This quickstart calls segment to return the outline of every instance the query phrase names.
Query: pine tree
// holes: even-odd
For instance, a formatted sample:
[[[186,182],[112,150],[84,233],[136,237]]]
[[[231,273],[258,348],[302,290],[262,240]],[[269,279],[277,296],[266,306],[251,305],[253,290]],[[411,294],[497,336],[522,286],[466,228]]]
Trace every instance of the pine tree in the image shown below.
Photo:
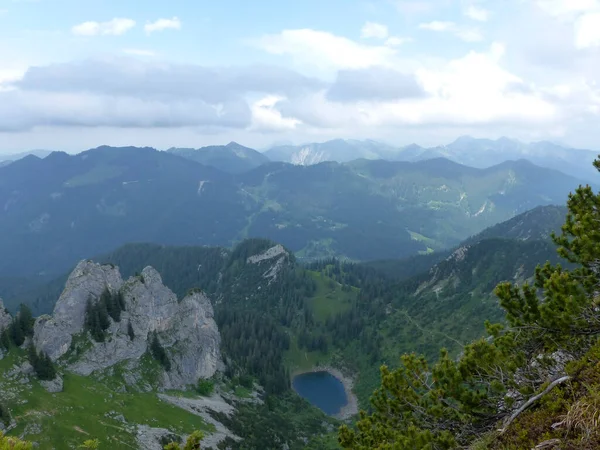
[[[10,338],[8,329],[4,329],[1,334],[0,337],[0,346],[6,350],[10,350]]]
[[[465,347],[461,356],[456,362],[443,350],[438,362],[431,367],[423,356],[405,355],[399,368],[391,371],[385,365],[381,369],[381,386],[372,397],[372,414],[363,413],[355,428],[344,426],[340,429],[339,441],[343,448],[357,450],[403,448],[465,448],[501,420],[505,430],[515,417],[509,416],[514,397],[507,395],[507,391],[518,392],[524,399],[523,406],[547,392],[544,388],[550,368],[556,367],[556,361],[552,356],[556,350],[565,358],[588,363],[585,355],[598,340],[600,329],[598,290],[600,277],[600,194],[594,194],[590,186],[580,187],[568,199],[568,213],[560,236],[553,235],[559,254],[578,267],[571,270],[548,263],[537,268],[534,283],[517,286],[510,283],[499,283],[495,292],[507,314],[508,325],[486,323],[489,339],[481,339]],[[570,379],[563,374],[547,387],[551,387]],[[593,163],[600,171],[600,160]],[[502,403],[509,408],[497,409]]]
[[[96,309],[98,317],[98,323],[101,330],[104,331],[108,329],[110,325],[110,322],[106,303],[102,301],[96,302]]]
[[[135,336],[134,330],[132,325],[130,320],[128,323],[128,325],[127,332],[130,339],[130,340],[134,340]]]
[[[10,413],[8,409],[4,404],[0,403],[0,423],[2,423],[6,426],[8,426],[9,425],[11,421],[11,417]]]
[[[151,339],[150,350],[153,357],[164,367],[166,371],[170,371],[171,367],[171,363],[166,352],[160,343],[158,336],[156,332],[153,332]]]
[[[38,355],[36,350],[33,344],[31,343],[30,343],[27,349],[27,352],[29,363],[33,366],[34,370],[38,363]]]
[[[119,290],[116,295],[117,300],[117,304],[121,311],[125,311],[126,309],[125,299],[121,290]]]
[[[165,450],[201,450],[201,442],[204,436],[201,432],[196,431],[189,435],[183,448],[177,443],[171,443],[166,446]]]
[[[105,331],[110,327],[110,321],[107,309],[107,302],[111,303],[111,297],[109,292],[105,290],[98,301],[94,302],[90,297],[88,300],[86,306],[84,324],[84,328],[89,331],[95,341],[100,342],[104,342],[105,338]]]
[[[94,327],[94,310],[92,301],[91,297],[88,297],[86,304],[84,320],[84,328],[89,331],[91,331]]]
[[[29,337],[33,336],[33,328],[35,321],[32,314],[31,310],[26,304],[20,304],[20,310],[18,316],[18,322],[25,337]]]
[[[45,353],[38,353],[32,343],[28,348],[28,357],[29,361],[33,368],[35,372],[37,377],[41,380],[53,380],[56,376],[56,370],[54,365],[52,361],[49,356]]]
[[[11,325],[10,328],[10,332],[11,338],[13,342],[16,346],[20,346],[24,343],[25,339],[25,335],[23,334],[23,330],[20,324],[17,320],[14,320]]]

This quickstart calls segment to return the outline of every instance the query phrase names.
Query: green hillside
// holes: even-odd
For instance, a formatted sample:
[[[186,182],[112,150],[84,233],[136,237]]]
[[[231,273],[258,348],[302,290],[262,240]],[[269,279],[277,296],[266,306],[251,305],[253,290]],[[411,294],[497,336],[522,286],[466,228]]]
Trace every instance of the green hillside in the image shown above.
[[[490,226],[539,205],[561,204],[579,183],[577,179],[521,161],[511,162],[485,169],[474,169],[441,159],[413,163],[359,160],[344,164],[327,162],[307,167],[281,163],[267,163],[240,174],[233,175],[170,153],[147,148],[123,148],[101,147],[75,155],[55,152],[43,159],[29,156],[0,169],[0,248],[0,278],[37,277],[35,284],[64,273],[80,259],[108,253],[128,243],[145,242],[173,246],[221,246],[229,248],[247,238],[266,238],[283,244],[305,261],[334,256],[356,261],[396,259],[450,247]]]
[[[334,423],[291,392],[289,383],[291,372],[326,365],[340,369],[354,380],[354,391],[362,407],[367,407],[370,394],[379,382],[378,366],[383,363],[395,368],[404,352],[423,353],[429,361],[435,361],[442,346],[458,357],[468,342],[485,334],[484,320],[503,321],[504,315],[493,292],[497,283],[504,281],[522,282],[531,277],[537,264],[559,260],[543,230],[525,240],[514,239],[548,213],[542,208],[521,215],[511,224],[482,233],[493,237],[474,240],[458,247],[442,260],[437,260],[418,274],[393,272],[407,263],[389,262],[393,270],[385,270],[388,263],[360,264],[330,259],[302,265],[287,248],[267,240],[253,239],[244,241],[231,250],[217,247],[174,247],[151,244],[130,244],[95,260],[119,266],[123,277],[133,276],[149,264],[161,272],[164,283],[180,296],[198,287],[211,295],[221,336],[221,350],[227,362],[223,378],[217,381],[219,387],[245,398],[249,393],[247,380],[259,382],[270,400],[264,405],[237,403],[235,415],[219,419],[244,440],[246,447],[229,440],[223,441],[234,448],[254,448],[249,444],[275,449],[277,439],[283,439],[296,449],[309,435],[308,448],[335,448],[327,437],[328,423]],[[108,440],[112,423],[99,417],[108,410],[126,411],[133,422],[140,423],[150,420],[157,405],[155,395],[120,394],[112,396],[102,392],[120,385],[118,372],[92,379],[65,375],[65,390],[55,408],[78,407],[72,396],[91,398],[98,393],[112,399],[98,405],[98,415],[91,413],[89,422],[74,425],[66,412],[54,437],[64,436],[75,441],[80,433],[75,427]],[[179,413],[170,415],[167,425],[183,431],[211,425],[186,421]],[[45,402],[55,397],[41,390],[35,404],[45,411]],[[22,391],[16,380],[6,388]],[[10,366],[17,353],[0,363]],[[26,428],[32,422],[25,420],[19,425]],[[31,414],[31,406],[25,406],[24,413]],[[60,285],[58,278],[50,286]]]

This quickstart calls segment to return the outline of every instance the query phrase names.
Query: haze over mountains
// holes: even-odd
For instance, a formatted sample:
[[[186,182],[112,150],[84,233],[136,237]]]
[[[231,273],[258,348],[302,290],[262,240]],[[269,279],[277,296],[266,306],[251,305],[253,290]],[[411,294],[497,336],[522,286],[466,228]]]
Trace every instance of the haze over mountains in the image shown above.
[[[359,159],[401,161],[418,161],[442,157],[458,163],[477,168],[486,168],[510,160],[525,159],[539,166],[558,170],[584,180],[595,181],[595,170],[592,163],[599,151],[570,148],[546,141],[526,143],[505,137],[496,140],[475,138],[468,136],[463,136],[446,145],[426,148],[415,144],[397,147],[373,140],[337,139],[321,143],[308,143],[300,145],[281,145],[270,148],[263,152],[232,142],[226,145],[217,145],[198,148],[171,148],[166,151],[230,173],[240,173],[257,167],[270,161],[286,162],[297,165],[312,165],[327,161],[347,162]],[[52,152],[42,150],[10,155],[0,155],[0,165],[5,165],[30,154],[43,158]]]
[[[282,243],[305,259],[338,256],[358,260],[397,258],[449,247],[489,226],[539,205],[561,204],[583,180],[521,160],[504,162],[485,169],[472,168],[441,158],[410,162],[360,159],[345,163],[327,162],[306,166],[274,162],[258,165],[261,154],[235,144],[203,151],[205,155],[224,154],[225,158],[207,159],[234,174],[187,159],[196,154],[186,150],[163,152],[148,148],[123,148],[101,147],[75,155],[55,152],[43,159],[31,155],[0,169],[0,253],[5,256],[0,263],[0,273],[13,275],[63,271],[81,258],[109,251],[128,242],[230,246],[246,237],[263,237]],[[240,160],[255,168],[241,173]]]
[[[290,390],[291,374],[327,364],[351,374],[354,385],[343,390],[352,400],[343,418],[353,416],[379,384],[379,365],[395,363],[404,352],[419,352],[432,362],[443,345],[456,358],[468,342],[485,334],[484,320],[503,322],[506,318],[492,291],[500,281],[530,281],[538,264],[560,261],[549,237],[564,222],[566,197],[586,180],[519,158],[484,167],[472,167],[412,146],[411,161],[394,160],[392,150],[372,142],[332,141],[294,162],[269,161],[266,155],[235,143],[196,150],[104,146],[73,155],[56,151],[42,159],[31,154],[0,168],[0,294],[13,314],[22,301],[41,315],[26,334],[56,372],[41,383],[27,373],[15,333],[21,314],[11,317],[1,308],[0,325],[10,329],[8,358],[0,359],[0,370],[13,375],[0,381],[0,387],[16,394],[5,401],[23,426],[32,426],[33,391],[46,410],[59,411],[53,422],[40,421],[40,429],[56,428],[61,431],[34,439],[43,444],[80,440],[74,420],[107,441],[119,419],[108,417],[104,409],[88,409],[83,420],[66,413],[83,408],[100,391],[104,407],[123,414],[127,426],[119,435],[128,446],[152,448],[145,443],[183,437],[190,429],[173,423],[191,423],[205,430],[204,448],[279,448],[284,441],[290,449],[337,449],[329,424],[336,420],[309,406]],[[356,158],[343,162],[327,161],[326,151],[350,145]],[[170,429],[145,428],[145,410],[155,418],[164,408],[161,401],[174,407],[159,421]],[[217,390],[208,400],[198,393],[203,382]],[[144,406],[134,409],[121,405],[134,401]],[[163,395],[164,387],[186,394]]]
[[[294,146],[281,146],[270,149],[264,153],[272,160],[308,165],[330,160],[344,162],[360,158],[405,161],[417,161],[441,157],[472,167],[485,168],[510,160],[526,159],[539,166],[559,170],[570,175],[594,181],[596,171],[591,164],[599,153],[591,150],[582,150],[565,147],[549,142],[538,142],[526,143],[504,137],[495,140],[473,138],[469,136],[463,136],[451,143],[443,146],[428,148],[413,144],[402,147],[394,147],[374,141],[342,140],[342,139],[319,143]]]

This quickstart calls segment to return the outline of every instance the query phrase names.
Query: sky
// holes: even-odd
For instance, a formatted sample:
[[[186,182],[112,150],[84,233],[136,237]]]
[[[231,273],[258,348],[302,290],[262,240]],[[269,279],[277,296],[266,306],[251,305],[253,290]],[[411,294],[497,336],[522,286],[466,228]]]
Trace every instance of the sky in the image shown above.
[[[320,142],[334,138],[375,139],[395,145],[417,144],[429,146],[447,143],[462,135],[491,138],[506,136],[527,141],[548,140],[579,148],[600,149],[600,0],[192,0],[0,0],[0,153],[8,154],[35,149],[79,151],[101,145],[129,145],[157,147],[198,147],[235,141],[261,150],[278,143]]]

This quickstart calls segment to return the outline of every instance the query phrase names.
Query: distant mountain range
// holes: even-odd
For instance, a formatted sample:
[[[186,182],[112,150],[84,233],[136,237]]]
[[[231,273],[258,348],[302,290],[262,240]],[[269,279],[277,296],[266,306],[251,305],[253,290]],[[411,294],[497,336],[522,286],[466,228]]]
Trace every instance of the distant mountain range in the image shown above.
[[[275,147],[266,151],[265,154],[271,161],[280,161],[300,165],[311,165],[326,161],[347,162],[359,159],[367,159],[371,160],[380,159],[397,160],[398,149],[376,141],[370,140],[351,140],[338,139],[320,143],[314,143],[298,146],[288,145]]]
[[[591,164],[600,152],[563,147],[549,142],[526,143],[504,137],[497,140],[480,139],[464,136],[447,145],[429,148],[422,147],[415,144],[397,148],[371,140],[362,141],[337,139],[323,143],[314,143],[296,146],[291,145],[275,147],[264,153],[272,160],[287,162],[294,164],[307,165],[328,161],[346,162],[358,159],[381,159],[395,161],[418,161],[443,157],[462,164],[478,168],[487,168],[509,160],[525,159],[539,166],[559,170],[567,174],[590,181],[596,181],[598,173]]]
[[[105,253],[129,242],[150,242],[171,245],[231,245],[248,237],[268,238],[284,244],[303,259],[337,256],[357,260],[400,258],[450,247],[490,226],[539,205],[564,204],[568,194],[582,182],[578,179],[522,160],[505,162],[486,169],[467,167],[443,158],[411,162],[360,159],[344,164],[329,162],[308,166],[271,162],[239,174],[231,174],[168,152],[147,148],[100,147],[75,155],[55,152],[43,159],[30,155],[0,169],[0,277],[39,273],[60,273],[82,258]],[[239,152],[239,146],[230,144],[231,155]]]
[[[52,152],[48,150],[32,150],[32,151],[13,154],[0,154],[0,167],[7,165],[13,162],[21,159],[27,156],[33,155],[39,158],[43,158],[47,156]]]
[[[546,141],[526,143],[504,137],[494,140],[462,136],[450,144],[428,148],[413,144],[402,147],[396,147],[373,140],[337,139],[321,143],[309,143],[301,145],[277,145],[263,152],[232,142],[226,145],[219,145],[196,148],[169,148],[168,152],[231,174],[239,174],[256,168],[261,165],[271,162],[282,162],[305,166],[328,162],[344,163],[360,159],[415,162],[442,157],[461,164],[477,168],[488,168],[506,161],[525,159],[541,167],[557,170],[587,182],[597,183],[598,174],[592,163],[600,152],[565,147]],[[33,155],[43,158],[52,152],[44,150],[36,150],[31,152],[9,155],[0,155],[0,167],[29,155]]]
[[[197,149],[187,148],[172,148],[166,151],[203,164],[215,167],[223,171],[231,173],[241,173],[255,168],[270,161],[266,155],[250,148],[241,145],[235,142],[222,146],[210,146]]]

